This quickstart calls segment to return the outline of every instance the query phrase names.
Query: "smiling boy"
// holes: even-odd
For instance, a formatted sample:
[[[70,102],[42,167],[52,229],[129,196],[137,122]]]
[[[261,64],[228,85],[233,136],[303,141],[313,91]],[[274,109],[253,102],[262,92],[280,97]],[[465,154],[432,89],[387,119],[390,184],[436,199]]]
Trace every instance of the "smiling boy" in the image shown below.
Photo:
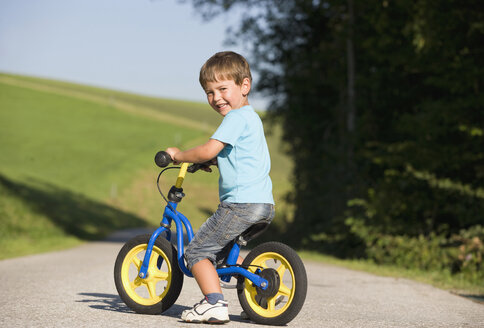
[[[248,97],[251,87],[252,79],[249,65],[243,56],[233,52],[220,52],[211,57],[202,67],[200,73],[200,83],[207,96],[207,101],[213,109],[225,118],[213,135],[206,143],[185,151],[172,147],[166,150],[175,162],[201,163],[216,159],[220,173],[219,184],[220,203],[217,210],[200,228],[186,249],[185,256],[187,264],[205,297],[201,302],[195,305],[193,309],[184,311],[181,317],[183,321],[192,322],[223,323],[229,321],[228,305],[223,296],[215,266],[216,261],[226,257],[226,246],[249,227],[257,223],[264,222],[270,223],[274,216],[274,202],[272,194],[272,183],[269,176],[270,166],[270,158],[261,119],[249,104]],[[240,256],[237,263],[242,263]]]

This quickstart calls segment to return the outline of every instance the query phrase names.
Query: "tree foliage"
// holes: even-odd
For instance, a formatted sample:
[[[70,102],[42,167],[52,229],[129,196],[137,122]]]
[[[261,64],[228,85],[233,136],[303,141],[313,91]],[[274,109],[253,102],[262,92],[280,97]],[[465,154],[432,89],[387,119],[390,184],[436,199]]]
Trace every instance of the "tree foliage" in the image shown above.
[[[426,0],[342,1],[293,0],[289,1],[249,0],[191,0],[205,17],[232,10],[242,13],[242,23],[229,29],[229,40],[245,45],[251,53],[250,63],[261,75],[256,87],[272,99],[269,114],[283,123],[285,140],[295,161],[294,176],[294,190],[290,196],[296,205],[293,221],[288,229],[301,246],[321,249],[342,255],[361,255],[383,236],[406,236],[410,238],[435,234],[447,236],[484,222],[484,97],[482,92],[484,75],[484,12],[479,1]]]

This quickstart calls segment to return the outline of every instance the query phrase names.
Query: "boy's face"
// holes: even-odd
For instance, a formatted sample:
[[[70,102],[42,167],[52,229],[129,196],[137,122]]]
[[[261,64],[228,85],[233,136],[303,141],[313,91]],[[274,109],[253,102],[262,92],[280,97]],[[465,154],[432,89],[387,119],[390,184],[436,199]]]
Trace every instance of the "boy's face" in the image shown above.
[[[250,90],[250,81],[247,77],[241,85],[237,85],[234,80],[224,80],[212,82],[207,82],[205,90],[208,102],[215,111],[224,116],[231,110],[240,108],[249,104],[247,96]]]

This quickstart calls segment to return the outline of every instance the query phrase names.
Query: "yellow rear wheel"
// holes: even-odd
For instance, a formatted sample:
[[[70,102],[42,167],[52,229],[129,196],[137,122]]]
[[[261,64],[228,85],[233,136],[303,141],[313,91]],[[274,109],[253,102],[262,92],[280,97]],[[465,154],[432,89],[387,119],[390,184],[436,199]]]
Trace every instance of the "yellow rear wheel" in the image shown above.
[[[254,286],[250,280],[246,279],[239,285],[238,290],[239,300],[243,309],[251,319],[257,323],[275,325],[283,325],[292,320],[299,312],[305,300],[307,289],[307,279],[305,269],[303,264],[297,253],[285,244],[274,242],[269,242],[258,246],[251,251],[243,262],[242,266],[247,268],[252,272],[258,274],[267,280],[269,284],[265,290]]]

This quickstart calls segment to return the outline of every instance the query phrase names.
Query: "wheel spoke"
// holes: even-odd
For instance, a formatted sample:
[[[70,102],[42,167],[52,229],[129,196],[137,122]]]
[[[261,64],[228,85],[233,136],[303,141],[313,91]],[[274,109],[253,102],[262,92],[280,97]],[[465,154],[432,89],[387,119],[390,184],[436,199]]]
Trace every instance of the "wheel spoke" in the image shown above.
[[[140,287],[142,283],[142,279],[138,277],[137,277],[131,282],[130,286],[132,290],[134,290],[139,287]]]
[[[163,280],[165,281],[169,279],[169,275],[170,276],[168,272],[163,272],[158,270],[154,273],[153,277],[154,279],[159,280]]]
[[[272,298],[267,300],[267,310],[272,311],[274,311],[276,306],[276,297],[272,297]]]
[[[147,284],[148,291],[151,299],[155,299],[157,298],[156,291],[156,282],[153,281],[149,281]]]
[[[139,272],[142,262],[138,257],[134,256],[132,259],[131,263],[133,263],[136,267],[138,270]]]
[[[165,272],[161,271],[158,267],[158,259],[163,257],[159,256],[156,260],[150,261],[150,274],[152,274],[153,279],[158,280],[168,280],[170,276],[169,272]]]
[[[280,277],[281,282],[282,280],[284,275],[287,269],[287,268],[281,261],[281,264],[276,270]]]
[[[286,285],[281,282],[280,284],[279,291],[278,295],[281,294],[289,297],[291,293],[291,289],[286,286]]]

